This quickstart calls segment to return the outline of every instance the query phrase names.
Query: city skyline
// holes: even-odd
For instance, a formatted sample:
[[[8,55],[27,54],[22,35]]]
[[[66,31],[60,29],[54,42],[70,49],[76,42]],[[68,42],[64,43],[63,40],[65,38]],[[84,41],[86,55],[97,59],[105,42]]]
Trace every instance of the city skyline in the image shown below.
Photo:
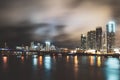
[[[120,80],[120,0],[0,0],[0,80],[97,80]]]
[[[79,50],[87,50],[92,49],[96,50],[101,51],[105,49],[109,52],[109,50],[112,51],[114,51],[115,48],[119,48],[115,45],[116,39],[115,40],[116,32],[116,23],[113,21],[109,21],[106,25],[106,31],[103,32],[103,31],[102,27],[97,27],[93,30],[89,31],[86,32],[86,36],[85,34],[81,34],[80,41],[79,39],[79,43],[78,47],[76,44],[75,47],[64,47],[56,46],[54,47],[61,48],[75,49],[79,48]],[[19,44],[21,45],[15,45],[14,48],[17,48],[18,46],[18,50],[20,48],[27,49],[29,47],[31,49],[35,49],[40,48],[40,50],[45,49],[43,50],[48,50],[49,52],[50,46],[52,46],[56,45],[56,43],[52,41],[52,42],[48,40],[47,40],[41,43],[41,41],[37,42],[39,41],[35,41],[24,43],[26,42]],[[8,47],[7,42],[4,43],[4,48],[9,48],[11,47]],[[40,47],[41,45],[41,49]]]
[[[88,30],[93,30],[97,27],[101,26],[103,29],[103,31],[105,31],[106,25],[109,21],[115,21],[117,25],[116,26],[116,44],[119,44],[116,46],[120,46],[119,43],[120,39],[119,38],[119,30],[120,32],[119,26],[120,22],[119,21],[119,12],[120,14],[119,7],[120,1],[118,0],[109,0],[111,1],[105,0],[83,0],[85,1],[79,0],[64,0],[66,1],[58,0],[53,0],[50,2],[46,0],[31,0],[31,2],[30,2],[27,0],[23,0],[17,1],[11,0],[9,1],[1,1],[0,9],[1,7],[0,14],[1,12],[0,19],[0,37],[1,35],[0,45],[3,45],[5,41],[6,43],[7,41],[8,45],[19,45],[23,43],[27,43],[27,44],[32,41],[39,41],[43,42],[47,40],[50,40],[51,42],[55,42],[56,45],[62,47],[75,47],[80,45],[80,36],[81,34],[85,34]]]

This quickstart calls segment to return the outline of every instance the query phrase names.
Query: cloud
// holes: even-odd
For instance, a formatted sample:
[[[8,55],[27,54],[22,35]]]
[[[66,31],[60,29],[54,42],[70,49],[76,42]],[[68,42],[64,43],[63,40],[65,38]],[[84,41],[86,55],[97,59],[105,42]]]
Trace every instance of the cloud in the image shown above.
[[[84,33],[90,30],[95,30],[96,27],[100,26],[104,28],[105,30],[106,23],[113,18],[111,18],[112,12],[112,11],[110,7],[108,6],[94,5],[96,4],[90,3],[83,3],[83,4],[79,6],[79,7],[72,11],[71,12],[71,13],[68,18],[67,17],[65,24],[66,22],[67,27],[65,28],[65,32],[68,34],[70,34],[70,37],[77,39],[75,38],[79,38],[80,34],[83,33]]]

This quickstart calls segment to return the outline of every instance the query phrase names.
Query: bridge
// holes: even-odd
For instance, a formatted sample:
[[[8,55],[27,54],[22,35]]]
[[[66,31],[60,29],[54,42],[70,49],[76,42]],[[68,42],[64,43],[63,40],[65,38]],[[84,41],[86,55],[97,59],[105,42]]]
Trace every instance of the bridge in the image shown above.
[[[65,56],[70,55],[73,56],[77,56],[75,55],[80,56],[99,56],[110,57],[108,56],[115,57],[119,57],[120,59],[120,54],[93,54],[87,53],[83,53],[77,52],[79,53],[74,53],[70,54],[70,52],[65,52],[51,51],[46,51],[32,50],[21,50],[11,49],[7,50],[8,49],[4,50],[0,50],[0,55],[8,55],[6,56],[13,55],[25,55],[23,56],[28,55],[41,55],[41,56],[45,55],[49,55],[54,56],[52,55],[56,56],[60,56],[58,55]]]

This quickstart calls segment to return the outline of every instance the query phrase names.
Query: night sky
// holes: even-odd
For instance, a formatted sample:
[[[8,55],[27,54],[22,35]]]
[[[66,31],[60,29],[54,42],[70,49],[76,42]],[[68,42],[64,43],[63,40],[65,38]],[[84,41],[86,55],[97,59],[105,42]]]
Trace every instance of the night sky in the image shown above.
[[[7,42],[9,46],[19,45],[24,44],[28,45],[30,41],[37,41],[43,43],[44,43],[45,40],[49,40],[57,46],[60,47],[75,47],[79,45],[80,43],[80,36],[81,34],[85,34],[89,31],[91,30],[95,30],[95,28],[100,26],[103,27],[104,32],[105,30],[106,24],[111,20],[116,22],[116,44],[120,43],[119,35],[120,35],[119,30],[120,32],[120,0],[0,0],[0,47],[3,46],[3,42]]]

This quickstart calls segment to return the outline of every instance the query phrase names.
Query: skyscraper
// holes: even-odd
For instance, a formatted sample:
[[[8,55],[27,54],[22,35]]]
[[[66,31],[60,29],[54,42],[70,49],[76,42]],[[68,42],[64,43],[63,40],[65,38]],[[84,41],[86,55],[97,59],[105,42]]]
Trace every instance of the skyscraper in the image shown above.
[[[90,49],[96,49],[96,31],[89,31],[87,34],[87,48]]]
[[[96,27],[96,49],[98,50],[102,49],[102,27],[98,27],[97,29]]]
[[[44,43],[46,44],[45,51],[50,51],[50,43],[51,42],[47,41]]]
[[[115,47],[115,28],[116,26],[114,21],[112,21],[108,22],[108,24],[106,25],[106,29],[107,33],[106,31],[107,35],[107,52],[112,52],[114,47]]]
[[[87,43],[86,39],[87,40],[85,35],[81,34],[81,49],[84,50],[86,49],[86,41]]]

